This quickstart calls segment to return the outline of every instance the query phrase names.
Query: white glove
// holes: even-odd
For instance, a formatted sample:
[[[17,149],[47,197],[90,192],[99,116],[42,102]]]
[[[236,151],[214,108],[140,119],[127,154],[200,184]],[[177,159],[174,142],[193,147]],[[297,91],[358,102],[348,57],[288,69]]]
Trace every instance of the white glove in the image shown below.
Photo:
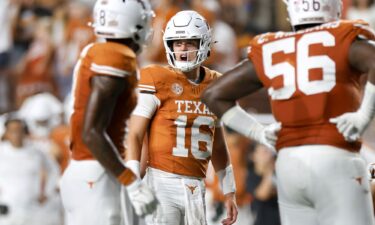
[[[331,118],[329,122],[336,124],[338,131],[343,135],[346,140],[350,142],[357,141],[363,133],[367,127],[374,116],[375,112],[375,86],[371,82],[367,82],[365,87],[363,100],[359,109],[355,112],[346,113],[335,118]]]
[[[262,136],[261,140],[265,140],[264,142],[270,145],[274,148],[276,144],[277,138],[277,134],[281,129],[281,123],[272,123],[264,127],[262,134]]]
[[[346,141],[353,142],[358,140],[365,130],[369,124],[371,118],[361,114],[360,111],[356,111],[358,112],[346,113],[340,116],[333,118],[330,119],[330,122],[336,124],[336,126],[338,130],[344,137]]]
[[[158,203],[156,198],[150,188],[143,184],[141,180],[137,178],[137,180],[130,184],[131,185],[126,186],[127,191],[132,204],[137,215],[143,217],[146,215],[151,214],[156,208]]]
[[[281,123],[272,123],[272,124],[265,126],[260,130],[258,140],[257,140],[260,144],[264,145],[274,153],[276,153],[275,147],[277,139],[277,135],[281,128]]]

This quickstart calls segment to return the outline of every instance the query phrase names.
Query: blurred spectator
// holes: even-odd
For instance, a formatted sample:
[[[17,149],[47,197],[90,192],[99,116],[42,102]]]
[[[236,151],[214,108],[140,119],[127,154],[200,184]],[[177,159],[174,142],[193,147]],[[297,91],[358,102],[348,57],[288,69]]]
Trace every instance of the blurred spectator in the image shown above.
[[[352,0],[352,4],[348,9],[347,14],[347,18],[350,19],[361,19],[369,23],[374,30],[375,26],[375,9],[374,0]]]
[[[49,93],[41,93],[30,97],[25,100],[20,109],[19,113],[25,120],[28,126],[30,131],[30,135],[34,142],[46,143],[48,144],[40,144],[43,145],[49,145],[50,140],[48,140],[50,135],[51,131],[62,123],[63,119],[63,105],[56,97]],[[43,148],[47,153],[53,156],[53,158],[57,158],[58,152],[52,151],[52,152],[47,149]]]
[[[95,40],[95,37],[92,28],[88,25],[91,21],[91,9],[89,4],[79,1],[71,1],[64,6],[66,7],[59,7],[59,9],[55,11],[54,24],[54,31],[60,34],[61,40],[58,35],[54,37],[54,41],[56,42],[55,75],[59,89],[59,97],[63,100],[70,91],[72,83],[74,66],[79,58],[80,53],[84,47]]]
[[[282,1],[278,0],[274,2],[275,8],[274,12],[275,14],[275,26],[276,30],[286,31],[290,31],[292,28],[289,21],[288,20],[288,16],[286,8],[286,4]]]
[[[178,0],[159,0],[153,2],[153,9],[155,13],[155,17],[153,21],[154,36],[151,44],[143,50],[140,62],[141,66],[145,66],[149,64],[167,64],[166,53],[162,37],[163,36],[163,32],[167,23],[172,17],[174,15],[182,9],[178,4]]]
[[[223,8],[221,16],[223,20],[227,22],[235,31],[238,35],[239,34],[243,32],[246,25],[249,21],[249,16],[251,13],[252,8],[254,0],[219,0],[220,3],[222,10]]]
[[[51,29],[51,18],[47,17],[44,17],[37,20],[35,26],[35,32],[31,44],[22,60],[22,65],[17,73],[16,102],[18,108],[26,98],[35,94],[43,92],[49,92],[57,95],[57,89],[52,72],[52,66],[54,50],[52,40],[50,35]]]
[[[11,4],[10,0],[4,0],[0,1],[0,20],[2,21],[2,25],[0,27],[0,34],[1,32],[0,39],[0,68],[2,68],[7,65],[10,59],[9,58],[9,52],[11,49],[13,44],[12,27],[12,19],[11,10],[8,10],[11,8]]]
[[[49,168],[46,156],[27,141],[27,128],[23,120],[11,114],[6,120],[5,125],[5,132],[0,143],[0,205],[1,209],[0,216],[0,224],[9,225],[36,225],[41,224],[37,217],[39,206],[45,203],[47,196],[47,185],[49,177],[48,175]]]
[[[252,209],[254,214],[255,220],[254,225],[281,225],[278,206],[274,174],[275,158],[272,152],[264,146],[257,144],[255,147],[254,151],[251,155],[252,163],[249,168],[248,178],[247,176],[248,191],[253,195]]]
[[[216,0],[209,0],[203,1],[197,0],[193,0],[192,3],[191,8],[199,12],[202,16],[206,18],[212,30],[213,42],[211,46],[210,57],[205,61],[204,65],[215,70],[222,73],[231,68],[238,62],[238,53],[236,39],[236,35],[232,27],[231,27],[225,22],[219,18],[222,12],[221,8],[219,4]]]
[[[20,59],[27,50],[32,41],[34,33],[35,27],[35,22],[37,18],[34,9],[35,5],[33,0],[19,0],[16,5],[17,9],[17,13],[15,21],[14,30],[14,47],[12,50],[12,64],[17,65]]]
[[[50,93],[42,93],[30,97],[25,100],[20,109],[20,114],[25,120],[29,128],[31,140],[34,146],[41,151],[45,153],[48,157],[49,168],[51,183],[48,194],[49,196],[48,200],[39,210],[38,218],[43,218],[43,225],[57,225],[61,224],[62,218],[62,208],[60,196],[58,190],[58,182],[60,175],[61,168],[59,164],[64,158],[65,153],[51,138],[51,131],[62,123],[63,113],[62,103]]]
[[[250,4],[251,4],[250,12],[247,24],[246,25],[246,31],[252,34],[258,34],[266,32],[268,32],[276,30],[275,22],[276,10],[275,12],[276,7],[274,7],[274,5],[276,1],[272,0],[258,0],[254,1],[254,0],[249,3]]]
[[[10,69],[11,57],[11,50],[13,47],[13,30],[15,19],[17,9],[15,4],[10,0],[0,0],[0,19],[1,23],[0,30],[0,114],[11,110],[12,106],[12,101],[11,90],[12,90]]]

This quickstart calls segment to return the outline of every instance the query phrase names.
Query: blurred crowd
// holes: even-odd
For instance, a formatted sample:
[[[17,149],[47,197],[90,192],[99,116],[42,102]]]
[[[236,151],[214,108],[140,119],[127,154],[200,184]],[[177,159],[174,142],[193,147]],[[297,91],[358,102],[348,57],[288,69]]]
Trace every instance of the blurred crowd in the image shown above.
[[[58,192],[58,178],[69,161],[69,138],[68,119],[71,112],[71,103],[70,92],[74,76],[74,66],[83,47],[96,39],[90,26],[91,16],[94,0],[0,0],[0,191],[0,214],[16,214],[22,224],[23,214],[33,214],[33,220],[28,219],[28,224],[57,225],[63,224],[63,217]],[[154,20],[154,37],[152,43],[143,51],[139,61],[140,66],[152,64],[167,64],[162,39],[162,32],[168,20],[177,12],[184,9],[194,9],[205,17],[213,29],[213,45],[210,57],[205,63],[210,68],[224,73],[246,56],[248,42],[254,36],[260,33],[279,30],[290,30],[285,7],[281,0],[151,0],[156,16]],[[237,197],[240,213],[237,224],[261,224],[266,225],[279,224],[273,165],[275,157],[259,145],[233,132],[227,131],[227,140],[232,159],[237,185]],[[375,29],[375,0],[344,0],[344,18],[353,19],[364,19]],[[208,211],[210,224],[219,224],[223,213],[222,199],[214,175],[209,175],[207,181],[208,190]],[[259,113],[270,113],[266,92],[247,97],[242,103],[247,109]],[[365,135],[363,155],[371,162],[375,161],[375,143],[370,138],[375,132],[373,125]],[[272,118],[266,116],[265,124],[272,122]],[[8,223],[3,220],[0,215],[0,225]],[[24,148],[22,155],[15,150]],[[34,187],[33,190],[23,190],[27,187]],[[17,193],[28,193],[27,197]]]
[[[68,95],[73,81],[74,67],[82,47],[95,40],[90,24],[94,0],[69,1],[65,0],[1,0],[0,5],[0,18],[2,22],[0,29],[0,113],[17,110],[26,98],[37,93],[50,92],[62,102]],[[267,0],[162,0],[152,0],[153,8],[156,14],[154,21],[154,35],[153,42],[144,50],[139,62],[140,66],[155,63],[167,64],[162,39],[162,32],[168,20],[178,11],[185,9],[192,9],[197,11],[207,19],[213,30],[214,44],[209,58],[205,64],[211,68],[223,72],[230,68],[246,56],[248,42],[253,36],[264,32],[280,30],[290,30],[283,1]],[[344,17],[350,19],[362,18],[375,27],[375,7],[372,0],[344,0]],[[262,112],[269,112],[269,108],[257,104]]]

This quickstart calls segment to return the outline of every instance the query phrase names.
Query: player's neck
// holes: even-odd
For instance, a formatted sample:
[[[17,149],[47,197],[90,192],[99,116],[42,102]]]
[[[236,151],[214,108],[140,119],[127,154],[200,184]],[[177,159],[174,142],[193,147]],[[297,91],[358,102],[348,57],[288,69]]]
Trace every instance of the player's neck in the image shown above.
[[[186,72],[184,72],[184,74],[188,80],[194,83],[198,84],[203,81],[204,75],[204,69],[199,66],[199,67],[196,68],[190,71]]]
[[[9,141],[9,142],[14,148],[19,149],[20,149],[24,146],[23,141]]]
[[[303,25],[298,25],[293,27],[293,30],[296,31],[302,30],[310,28],[321,25],[322,24],[305,24]]]
[[[131,49],[135,52],[139,52],[138,51],[140,47],[140,46],[136,43],[130,38],[124,38],[122,39],[108,39],[105,41],[110,42],[111,42],[120,44],[125,45]]]

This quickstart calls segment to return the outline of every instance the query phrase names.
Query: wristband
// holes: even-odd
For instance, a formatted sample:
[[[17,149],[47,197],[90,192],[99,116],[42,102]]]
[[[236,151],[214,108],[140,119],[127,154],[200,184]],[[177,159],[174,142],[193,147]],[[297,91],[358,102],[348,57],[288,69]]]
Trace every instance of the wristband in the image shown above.
[[[140,178],[140,162],[137,160],[129,160],[125,162],[125,166],[131,170],[137,177],[138,178]]]
[[[236,186],[234,176],[233,169],[232,165],[228,165],[226,168],[221,170],[217,172],[217,175],[219,179],[219,184],[223,194],[225,195],[229,193],[235,193],[236,190]]]

